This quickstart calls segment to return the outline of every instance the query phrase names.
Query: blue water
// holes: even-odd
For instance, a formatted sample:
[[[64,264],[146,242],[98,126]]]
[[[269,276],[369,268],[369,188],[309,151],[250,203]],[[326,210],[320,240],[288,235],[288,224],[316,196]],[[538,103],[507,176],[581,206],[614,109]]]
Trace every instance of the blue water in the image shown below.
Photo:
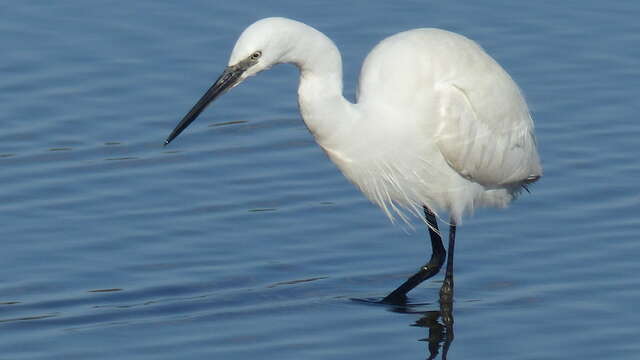
[[[0,2],[0,75],[0,245],[0,358],[7,359],[424,359],[437,350],[441,356],[447,335],[456,334],[448,350],[449,359],[638,359],[640,316],[635,309],[640,299],[639,230],[640,124],[637,120],[640,77],[640,3],[632,1],[444,2],[315,2],[117,1],[89,2],[72,0],[63,2],[34,1]],[[343,52],[346,97],[353,98],[358,70],[367,51],[385,36],[414,27],[440,27],[459,32],[480,42],[511,74],[525,92],[534,114],[545,177],[507,210],[481,210],[457,229],[455,324],[447,330],[436,300],[441,277],[432,278],[410,294],[411,308],[366,305],[349,299],[384,296],[426,261],[429,251],[425,232],[418,224],[415,233],[392,225],[347,182],[315,144],[298,115],[296,101],[297,73],[292,66],[280,66],[246,82],[222,98],[169,147],[162,147],[163,140],[224,67],[237,35],[252,21],[274,15],[292,17],[315,26],[333,39]]]

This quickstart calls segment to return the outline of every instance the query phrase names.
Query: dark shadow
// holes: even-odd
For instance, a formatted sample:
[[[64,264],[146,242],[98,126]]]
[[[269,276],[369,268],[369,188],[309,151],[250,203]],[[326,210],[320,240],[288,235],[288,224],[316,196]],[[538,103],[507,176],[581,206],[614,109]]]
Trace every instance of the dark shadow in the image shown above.
[[[450,346],[454,339],[454,329],[453,302],[449,302],[443,301],[439,302],[439,310],[422,311],[418,309],[430,304],[408,303],[405,297],[404,301],[391,304],[379,300],[369,299],[352,299],[350,300],[366,304],[388,306],[390,311],[398,313],[409,314],[417,314],[422,316],[410,326],[427,328],[427,337],[418,340],[427,342],[427,360],[436,359],[441,352],[441,359],[446,360]]]
[[[423,311],[413,310],[411,305],[403,306],[397,305],[391,309],[391,311],[408,314],[421,314],[420,318],[414,322],[411,326],[427,328],[427,337],[418,340],[426,342],[428,351],[426,359],[429,360],[436,359],[440,352],[442,360],[446,360],[450,346],[454,339],[454,327],[453,306],[453,302],[441,302],[439,310]]]

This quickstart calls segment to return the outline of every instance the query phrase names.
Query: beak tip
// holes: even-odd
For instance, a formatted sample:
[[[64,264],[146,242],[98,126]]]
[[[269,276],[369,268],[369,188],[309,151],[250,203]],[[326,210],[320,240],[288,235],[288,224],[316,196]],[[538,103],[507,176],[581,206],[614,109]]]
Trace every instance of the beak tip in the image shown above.
[[[164,142],[164,146],[166,146],[194,121],[203,110],[222,93],[238,84],[241,80],[241,76],[247,67],[229,66],[225,70],[209,89],[183,118],[174,129]]]
[[[166,138],[163,144],[163,146],[166,146],[170,144],[177,136],[177,133],[176,135],[174,130],[167,138]]]

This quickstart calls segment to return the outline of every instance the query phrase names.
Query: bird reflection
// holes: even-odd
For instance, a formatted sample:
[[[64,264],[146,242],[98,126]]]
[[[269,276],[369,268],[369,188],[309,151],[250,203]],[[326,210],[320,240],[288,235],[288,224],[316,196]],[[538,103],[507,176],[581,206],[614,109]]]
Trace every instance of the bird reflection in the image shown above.
[[[410,306],[397,306],[391,309],[394,312],[409,314],[418,314],[423,315],[411,325],[428,329],[427,337],[420,339],[420,341],[426,341],[428,352],[427,360],[436,359],[441,349],[441,359],[446,360],[450,346],[454,339],[454,329],[453,302],[441,302],[439,310],[423,311],[418,311],[412,310]]]

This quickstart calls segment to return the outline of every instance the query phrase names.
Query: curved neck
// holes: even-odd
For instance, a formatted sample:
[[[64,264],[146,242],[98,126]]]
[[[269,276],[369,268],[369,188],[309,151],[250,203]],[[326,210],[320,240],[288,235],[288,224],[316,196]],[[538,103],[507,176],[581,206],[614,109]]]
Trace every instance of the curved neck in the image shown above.
[[[305,25],[297,34],[296,39],[283,59],[283,62],[292,63],[300,69],[300,81],[298,91],[298,101],[302,117],[307,127],[314,136],[319,144],[324,147],[332,147],[332,139],[356,119],[355,106],[343,97],[342,62],[340,52],[332,41],[322,33]]]

